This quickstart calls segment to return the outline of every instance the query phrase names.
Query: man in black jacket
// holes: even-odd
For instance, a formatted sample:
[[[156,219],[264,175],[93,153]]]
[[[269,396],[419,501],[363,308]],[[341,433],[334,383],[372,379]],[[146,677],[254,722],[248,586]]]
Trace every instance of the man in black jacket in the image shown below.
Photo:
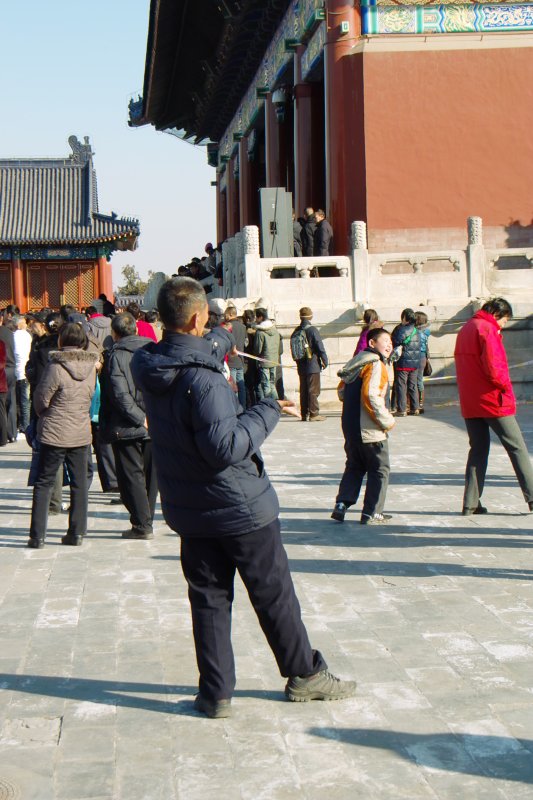
[[[310,206],[304,210],[304,215],[300,220],[302,229],[301,232],[302,254],[305,257],[311,257],[315,255],[314,250],[314,236],[316,228],[314,210]]]
[[[302,421],[316,422],[325,420],[324,416],[320,415],[319,410],[318,398],[321,390],[320,379],[321,370],[328,366],[328,359],[322,339],[316,327],[311,324],[313,314],[311,308],[305,306],[299,310],[300,324],[293,332],[293,336],[299,332],[303,332],[307,341],[307,353],[305,357],[296,361],[300,386],[300,397],[301,417]]]
[[[149,338],[138,336],[134,317],[126,312],[113,318],[111,328],[115,343],[112,348],[104,353],[104,366],[100,377],[101,389],[101,401],[99,423],[101,440],[112,444],[115,461],[117,481],[122,501],[130,513],[131,529],[122,532],[123,539],[153,539],[153,522],[157,493],[157,481],[152,456],[152,443],[148,433],[145,408],[142,395],[133,382],[130,364],[135,352],[150,342]]]
[[[333,230],[331,225],[325,217],[325,212],[321,209],[316,211],[314,216],[316,225],[314,236],[314,256],[327,256],[332,254],[333,250]]]
[[[17,437],[17,419],[16,386],[15,355],[14,348],[14,336],[13,331],[4,324],[12,316],[14,312],[8,310],[16,307],[8,306],[5,310],[4,314],[0,317],[0,341],[4,342],[6,350],[6,363],[5,370],[8,390],[6,400],[7,426],[7,434],[9,442],[15,442]]]
[[[223,366],[213,355],[213,343],[202,337],[208,314],[205,294],[201,284],[187,277],[167,280],[158,294],[158,309],[165,329],[162,341],[137,351],[132,361],[132,375],[144,398],[152,437],[165,521],[181,536],[181,565],[188,585],[200,682],[194,708],[212,718],[229,716],[236,674],[230,635],[235,572],[239,572],[282,675],[289,678],[284,692],[290,700],[339,699],[355,694],[355,682],[342,682],[330,674],[321,653],[312,649],[302,619],[280,534],[278,499],[266,473],[259,448],[277,424],[281,411],[293,412],[293,402],[266,398],[244,412],[223,374]]]

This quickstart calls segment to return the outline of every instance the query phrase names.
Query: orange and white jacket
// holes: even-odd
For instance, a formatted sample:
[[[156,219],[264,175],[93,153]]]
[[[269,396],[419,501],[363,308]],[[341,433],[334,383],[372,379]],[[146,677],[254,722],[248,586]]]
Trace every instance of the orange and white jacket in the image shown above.
[[[345,438],[353,438],[365,444],[379,442],[388,438],[388,432],[396,422],[388,407],[389,389],[389,375],[386,365],[377,352],[363,350],[352,359],[337,373],[344,385],[342,389],[343,401],[342,426]]]

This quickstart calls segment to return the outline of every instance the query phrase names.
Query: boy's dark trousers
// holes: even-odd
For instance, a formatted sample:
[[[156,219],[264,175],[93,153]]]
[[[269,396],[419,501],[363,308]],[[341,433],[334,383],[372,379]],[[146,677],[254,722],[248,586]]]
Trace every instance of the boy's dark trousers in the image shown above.
[[[372,516],[383,511],[389,480],[390,469],[388,440],[364,444],[359,441],[345,440],[345,450],[347,458],[345,468],[336,499],[336,503],[341,502],[349,507],[357,502],[365,474],[367,475],[366,487],[362,511],[363,514]]]
[[[231,639],[231,615],[234,596],[234,578],[237,570],[245,585],[262,629],[273,652],[281,674],[286,677],[313,674],[327,667],[322,655],[311,648],[292,581],[287,556],[281,541],[279,520],[248,534],[207,538],[181,538],[181,561],[183,572],[188,584],[197,661],[200,677],[199,687],[202,695],[211,702],[231,698],[235,685],[235,667]]]

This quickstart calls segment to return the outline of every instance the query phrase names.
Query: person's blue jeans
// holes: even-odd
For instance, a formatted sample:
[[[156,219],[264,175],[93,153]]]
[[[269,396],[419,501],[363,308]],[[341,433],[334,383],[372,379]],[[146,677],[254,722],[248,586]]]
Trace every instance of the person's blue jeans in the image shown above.
[[[230,373],[231,377],[234,381],[237,387],[238,398],[240,404],[245,411],[246,407],[246,388],[244,378],[244,369],[234,368],[230,368]]]
[[[270,398],[277,400],[278,396],[276,388],[276,367],[261,367],[258,368],[257,378],[258,378],[256,390],[258,399],[259,400]]]
[[[30,399],[29,384],[26,379],[16,380],[16,398],[18,414],[18,430],[24,433],[30,422]]]

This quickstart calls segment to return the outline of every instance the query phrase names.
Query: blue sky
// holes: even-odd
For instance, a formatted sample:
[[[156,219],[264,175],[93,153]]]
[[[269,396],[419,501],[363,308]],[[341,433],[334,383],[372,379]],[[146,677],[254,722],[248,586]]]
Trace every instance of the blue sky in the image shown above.
[[[64,157],[71,153],[67,140],[72,133],[81,140],[88,134],[95,154],[100,210],[140,218],[141,234],[137,251],[113,254],[114,285],[119,284],[121,267],[127,263],[134,264],[143,276],[150,269],[170,273],[194,255],[202,255],[205,242],[215,240],[215,190],[209,183],[216,178],[214,170],[207,166],[206,151],[151,128],[132,129],[127,126],[129,98],[142,92],[150,0],[0,0],[0,29],[2,33],[0,52],[0,158],[49,156]]]

